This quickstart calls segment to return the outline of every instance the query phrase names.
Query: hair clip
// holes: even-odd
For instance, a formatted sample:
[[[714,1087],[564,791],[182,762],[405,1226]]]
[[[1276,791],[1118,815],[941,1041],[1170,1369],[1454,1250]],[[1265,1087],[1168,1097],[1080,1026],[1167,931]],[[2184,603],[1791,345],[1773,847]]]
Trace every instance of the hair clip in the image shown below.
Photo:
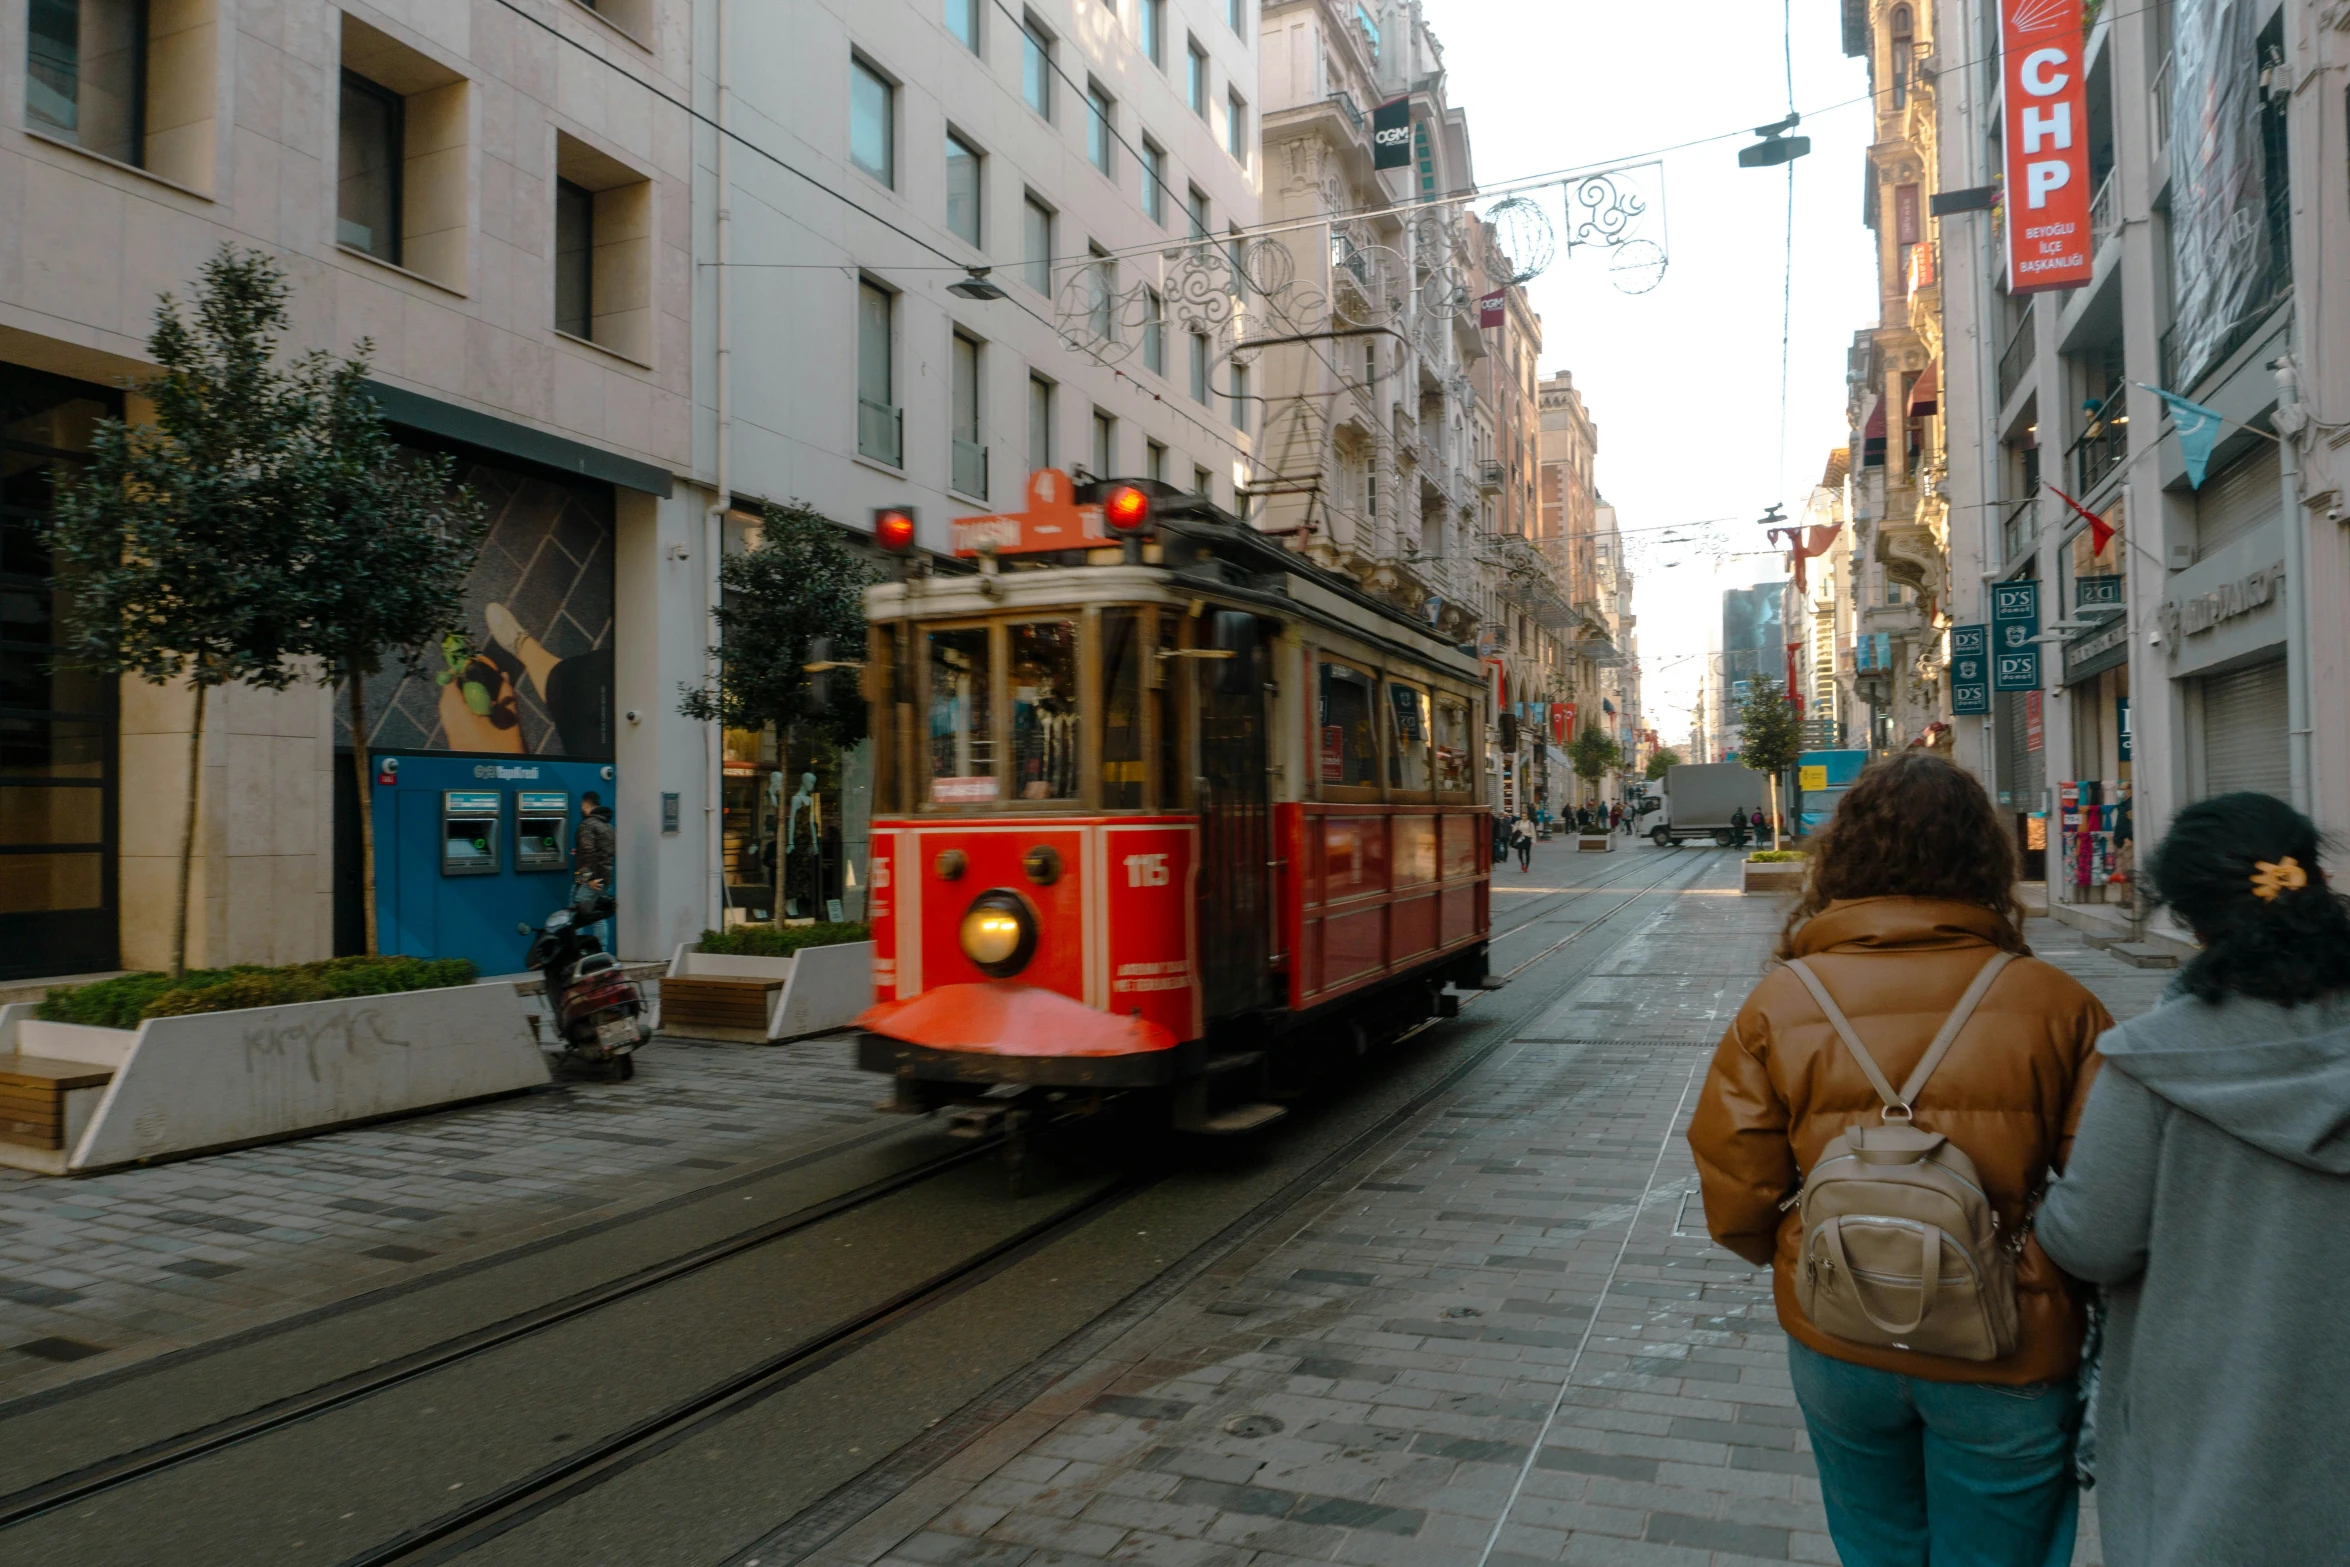
[[[2309,883],[2307,874],[2293,857],[2287,856],[2279,862],[2257,862],[2251,881],[2254,895],[2266,902],[2273,902],[2283,890],[2301,890]]]

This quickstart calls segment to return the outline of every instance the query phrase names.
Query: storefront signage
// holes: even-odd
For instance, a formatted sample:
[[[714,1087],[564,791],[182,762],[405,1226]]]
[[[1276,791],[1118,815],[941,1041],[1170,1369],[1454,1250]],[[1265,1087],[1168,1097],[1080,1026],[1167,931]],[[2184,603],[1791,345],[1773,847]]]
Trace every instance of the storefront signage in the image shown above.
[[[2065,682],[2070,684],[2126,662],[2128,654],[2128,627],[2125,619],[2116,617],[2099,629],[2088,632],[2065,646],[2063,664]]]
[[[1372,119],[1375,170],[1410,167],[1412,144],[1409,98],[1401,98],[1374,108]]]
[[[2028,753],[2042,750],[2044,743],[2044,715],[2043,694],[2037,690],[2025,692],[2025,748]]]
[[[2118,746],[2118,759],[2125,762],[2134,761],[2134,735],[2130,699],[2126,697],[2116,698]]]
[[[2160,611],[2161,624],[2173,657],[2177,655],[2180,636],[2207,632],[2224,622],[2268,606],[2282,589],[2285,566],[2280,562],[2210,591],[2181,600],[2166,600]]]
[[[2077,609],[2121,608],[2124,604],[2122,575],[2116,573],[2078,576],[2075,580],[2074,604]]]
[[[1996,692],[2035,691],[2041,686],[2040,647],[2034,640],[2040,631],[2039,584],[2035,579],[1997,583],[1992,588],[1991,636],[1993,651],[1992,687]]]
[[[1982,715],[1990,712],[1989,655],[1989,630],[1987,625],[1978,623],[1952,627],[1950,638],[1952,711],[1960,715]]]
[[[2082,52],[2082,0],[2001,0],[2008,287],[2013,294],[2078,287],[2090,282],[2094,263],[2090,245],[2089,131]]]

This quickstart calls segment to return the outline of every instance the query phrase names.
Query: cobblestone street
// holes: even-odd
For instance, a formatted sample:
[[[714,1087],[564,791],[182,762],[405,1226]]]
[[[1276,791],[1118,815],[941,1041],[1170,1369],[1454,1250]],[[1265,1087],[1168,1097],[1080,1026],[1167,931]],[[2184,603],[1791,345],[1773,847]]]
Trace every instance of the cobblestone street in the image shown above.
[[[1222,1567],[1616,1564],[1662,1567],[1833,1560],[1766,1278],[1707,1240],[1683,1132],[1712,1045],[1756,978],[1779,924],[1781,904],[1735,891],[1736,861],[1723,854],[1698,886],[1655,892],[1670,908],[1528,1025],[1463,1090],[1110,1344],[1060,1384],[818,1557],[828,1567],[1072,1567],[1117,1560]],[[2033,919],[2028,933],[2040,953],[2083,978],[2119,1017],[2150,1008],[2168,976],[2130,969],[2051,921]],[[1574,879],[1546,845],[1551,881]],[[2092,1519],[2078,1561],[2096,1562]]]

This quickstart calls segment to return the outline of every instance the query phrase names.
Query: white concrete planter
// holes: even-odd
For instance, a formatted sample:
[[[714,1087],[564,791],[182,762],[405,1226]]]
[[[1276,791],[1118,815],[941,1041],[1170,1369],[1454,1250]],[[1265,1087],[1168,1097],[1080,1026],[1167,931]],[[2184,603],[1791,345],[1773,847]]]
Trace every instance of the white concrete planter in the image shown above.
[[[1610,833],[1580,833],[1578,837],[1578,852],[1613,852],[1616,846],[1615,834]]]
[[[668,971],[669,978],[747,979],[782,983],[772,991],[764,1035],[748,1029],[695,1029],[696,1034],[770,1044],[844,1028],[873,1003],[871,941],[802,948],[789,956],[769,957],[702,953],[695,942],[678,946]]]
[[[131,1031],[41,1021],[30,1003],[0,1008],[0,1052],[106,1066],[115,1074],[107,1086],[68,1093],[66,1148],[55,1153],[0,1144],[0,1162],[50,1173],[78,1173],[296,1136],[342,1125],[520,1091],[549,1082],[548,1063],[533,1040],[510,984],[465,986],[146,1020]]]
[[[1748,893],[1799,893],[1803,884],[1806,866],[1803,861],[1760,862],[1742,862],[1742,891]]]

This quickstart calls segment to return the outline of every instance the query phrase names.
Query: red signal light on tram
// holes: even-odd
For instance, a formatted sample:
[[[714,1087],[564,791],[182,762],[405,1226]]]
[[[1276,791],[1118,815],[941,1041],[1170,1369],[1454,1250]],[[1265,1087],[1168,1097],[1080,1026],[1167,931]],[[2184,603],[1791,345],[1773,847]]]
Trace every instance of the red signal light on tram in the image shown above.
[[[1144,491],[1134,485],[1115,485],[1108,490],[1102,500],[1104,522],[1113,533],[1124,535],[1140,532],[1149,525],[1151,514],[1151,500]]]
[[[873,517],[873,529],[876,542],[884,550],[893,554],[905,554],[913,548],[916,535],[916,514],[912,508],[898,507],[876,508]]]

